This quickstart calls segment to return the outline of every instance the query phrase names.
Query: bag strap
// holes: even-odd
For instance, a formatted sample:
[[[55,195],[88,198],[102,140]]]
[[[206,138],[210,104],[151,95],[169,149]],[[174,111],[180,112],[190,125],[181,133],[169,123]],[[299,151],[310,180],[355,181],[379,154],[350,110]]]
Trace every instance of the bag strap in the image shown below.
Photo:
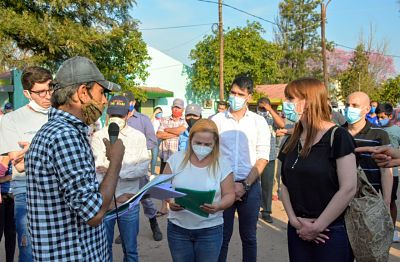
[[[334,138],[335,131],[338,129],[338,126],[335,126],[332,131],[331,133],[330,142],[330,146],[332,147],[333,146]]]

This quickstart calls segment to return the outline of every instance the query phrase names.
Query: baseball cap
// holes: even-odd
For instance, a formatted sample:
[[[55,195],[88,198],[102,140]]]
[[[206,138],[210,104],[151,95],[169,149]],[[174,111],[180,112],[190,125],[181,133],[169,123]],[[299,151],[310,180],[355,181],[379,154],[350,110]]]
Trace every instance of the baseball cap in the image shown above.
[[[177,107],[183,109],[184,107],[184,101],[181,99],[177,98],[175,99],[174,100],[172,106],[173,107]]]
[[[95,82],[102,86],[104,88],[109,91],[118,91],[122,88],[119,85],[112,82],[106,80],[95,64],[88,58],[79,56],[75,56],[63,62],[56,74],[54,81],[54,90],[82,83]]]
[[[109,101],[107,110],[107,114],[112,115],[124,116],[128,114],[129,110],[129,102],[127,98],[123,96],[113,96]]]
[[[185,111],[185,115],[190,115],[201,116],[201,107],[199,105],[195,104],[190,104],[186,107]]]
[[[14,108],[12,103],[6,103],[4,106],[4,110],[9,110]]]
[[[135,100],[134,94],[130,91],[126,91],[122,93],[122,96],[126,97],[128,100],[130,102]]]

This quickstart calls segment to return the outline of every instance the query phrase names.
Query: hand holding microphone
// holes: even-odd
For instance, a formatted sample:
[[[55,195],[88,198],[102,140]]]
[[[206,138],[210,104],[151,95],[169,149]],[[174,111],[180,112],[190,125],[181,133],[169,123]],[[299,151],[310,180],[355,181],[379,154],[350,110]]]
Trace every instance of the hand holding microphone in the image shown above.
[[[118,139],[119,131],[119,126],[115,123],[111,123],[108,128],[109,140],[105,139],[104,137],[103,141],[106,147],[106,155],[107,159],[111,162],[121,163],[123,158],[124,154],[125,147],[120,139]]]

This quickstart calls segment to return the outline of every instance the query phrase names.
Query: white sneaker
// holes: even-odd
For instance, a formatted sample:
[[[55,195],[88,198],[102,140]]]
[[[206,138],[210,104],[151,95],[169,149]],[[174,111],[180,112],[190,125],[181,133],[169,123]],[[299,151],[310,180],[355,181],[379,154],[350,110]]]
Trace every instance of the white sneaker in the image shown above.
[[[395,243],[399,243],[400,241],[399,233],[396,229],[394,232],[393,241]]]

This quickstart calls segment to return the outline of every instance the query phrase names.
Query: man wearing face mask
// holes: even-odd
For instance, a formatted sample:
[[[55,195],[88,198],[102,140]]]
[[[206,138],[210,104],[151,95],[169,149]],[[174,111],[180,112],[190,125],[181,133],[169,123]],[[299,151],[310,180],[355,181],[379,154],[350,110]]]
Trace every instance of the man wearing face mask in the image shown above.
[[[122,141],[126,149],[123,159],[115,194],[117,204],[122,204],[128,200],[136,194],[140,187],[140,178],[146,176],[150,159],[147,149],[145,136],[139,131],[127,125],[128,114],[129,110],[129,102],[127,98],[123,96],[115,96],[110,99],[107,110],[109,117],[109,123],[116,123],[119,127],[119,137]],[[137,237],[139,230],[139,213],[140,205],[136,205],[125,214],[119,217],[117,222],[121,235],[121,242],[123,246],[124,257],[124,261],[138,261],[137,242]],[[106,157],[106,148],[103,142],[103,138],[108,138],[108,126],[93,134],[93,138],[91,144],[96,165],[97,180],[101,183],[110,163]],[[104,222],[107,234],[108,250],[112,255],[112,246],[114,234],[114,229],[116,222],[116,218]],[[114,202],[111,207],[114,208]]]
[[[133,93],[128,91],[121,94],[128,99],[129,103],[129,112],[128,116],[127,125],[143,133],[146,138],[147,149],[153,152],[153,149],[158,146],[158,142],[155,134],[153,126],[149,117],[135,110],[136,101]],[[163,237],[157,221],[157,215],[159,212],[155,206],[151,198],[146,198],[141,200],[143,208],[144,214],[148,217],[154,240],[157,241],[161,241]],[[143,186],[149,182],[149,177],[146,172],[146,176],[141,177],[141,186]],[[115,241],[118,245],[121,240],[119,236]]]
[[[19,257],[19,261],[33,261],[32,254],[31,242],[26,221],[27,221],[26,184],[26,176],[24,168],[24,153],[28,150],[29,144],[36,133],[48,120],[48,113],[50,105],[50,99],[52,92],[49,86],[52,79],[51,73],[46,69],[39,67],[28,67],[22,72],[21,81],[24,89],[23,93],[25,97],[29,99],[29,104],[5,115],[2,119],[0,126],[0,154],[8,154],[9,158],[13,161],[12,176],[12,190],[14,195],[15,207],[15,221],[18,238]]]
[[[367,114],[370,110],[370,101],[368,95],[363,92],[355,92],[346,97],[345,118],[347,122],[343,127],[347,128],[351,135],[354,137],[357,147],[389,145],[390,143],[388,134],[381,128],[375,126],[365,119]],[[393,180],[392,172],[390,168],[379,168],[372,158],[370,154],[360,154],[358,157],[360,166],[364,171],[370,183],[377,191],[382,193],[384,200],[388,207],[390,205]]]
[[[220,137],[220,145],[221,155],[229,159],[234,174],[235,184],[235,191],[236,201],[232,206],[224,211],[224,220],[223,241],[219,257],[219,261],[226,262],[229,243],[233,232],[233,226],[236,210],[239,218],[239,229],[242,242],[242,261],[251,262],[257,260],[257,239],[256,234],[257,224],[261,201],[261,190],[259,179],[269,159],[270,145],[270,131],[266,121],[262,116],[248,110],[247,104],[250,99],[254,89],[253,82],[248,76],[240,76],[235,78],[231,86],[229,98],[230,107],[228,111],[215,115],[212,119],[216,124],[218,128]]]
[[[376,101],[371,101],[370,106],[370,110],[368,114],[366,115],[366,119],[372,124],[376,126],[380,126],[380,123],[377,115],[375,111],[376,111],[376,109],[379,105],[380,104]]]
[[[182,99],[176,98],[173,102],[171,109],[172,109],[172,114],[170,117],[166,117],[162,118],[159,129],[156,134],[158,138],[162,140],[159,154],[161,161],[160,170],[160,174],[163,173],[166,163],[169,157],[174,153],[178,151],[179,135],[186,130],[188,126],[184,118],[183,119],[184,102]]]
[[[381,126],[388,134],[392,148],[398,149],[400,144],[400,127],[392,123],[391,120],[393,117],[393,106],[389,103],[384,103],[378,105],[375,112],[380,122]],[[396,203],[397,197],[397,193],[399,181],[398,167],[392,168],[393,178],[393,182],[391,198],[390,207],[390,211],[392,218],[394,224],[396,224],[397,214],[397,208]],[[400,242],[400,237],[399,232],[395,229],[393,238],[393,242]]]
[[[270,143],[270,147],[269,162],[262,173],[261,178],[262,197],[261,206],[262,206],[261,217],[266,222],[270,223],[274,222],[271,216],[272,210],[272,192],[274,184],[275,166],[275,161],[277,156],[276,147],[276,134],[275,132],[277,128],[284,128],[285,126],[284,120],[275,112],[271,106],[271,103],[269,99],[265,97],[263,97],[258,100],[257,107],[257,113],[263,117],[266,121],[268,125],[271,135]]]
[[[189,139],[189,133],[191,128],[198,120],[202,118],[201,113],[201,108],[199,105],[195,104],[190,104],[186,107],[185,112],[185,118],[187,125],[188,123],[188,128],[182,133],[180,134],[179,139],[178,151],[185,151],[187,148],[188,143]]]
[[[110,162],[101,184],[96,179],[95,163],[88,137],[88,126],[94,123],[102,114],[105,105],[107,101],[104,93],[108,91],[119,91],[120,87],[112,82],[107,81],[93,62],[86,58],[77,56],[65,61],[56,73],[48,121],[36,134],[25,157],[25,164],[27,180],[28,225],[32,243],[34,261],[107,261],[109,257],[105,227],[102,221],[109,208],[116,188],[125,147],[119,138],[112,145],[107,138],[103,140],[106,150],[105,154]]]

